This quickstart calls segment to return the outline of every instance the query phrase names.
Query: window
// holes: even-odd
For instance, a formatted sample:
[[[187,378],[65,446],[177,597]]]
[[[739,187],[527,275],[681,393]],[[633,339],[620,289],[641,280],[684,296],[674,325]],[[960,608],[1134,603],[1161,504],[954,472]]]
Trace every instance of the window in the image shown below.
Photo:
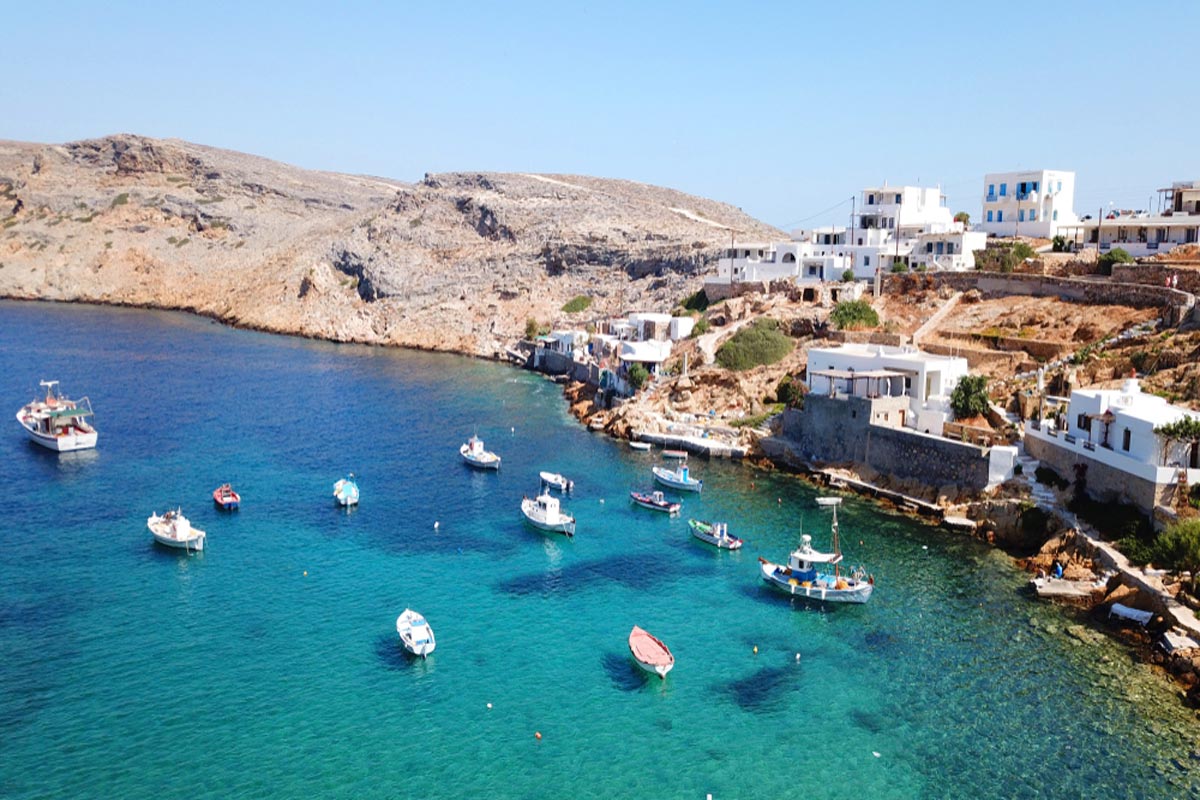
[[[1039,182],[1035,181],[1033,181],[1031,186],[1031,190],[1035,192],[1039,190]]]
[[[994,198],[995,194],[995,184],[988,184],[987,194],[989,198]]]
[[[1029,221],[1037,221],[1037,214],[1036,209],[1031,209],[1029,212]]]
[[[940,255],[944,254],[944,242],[937,242],[937,254]]]
[[[1063,191],[1062,190],[1063,185],[1061,180],[1057,182],[1056,190],[1059,192]]]
[[[865,267],[869,267],[870,265],[870,256],[864,256],[864,258],[863,263]]]
[[[999,193],[1001,197],[1007,196],[1007,183],[1001,183],[1000,186],[1000,193]]]
[[[931,242],[927,242],[926,245],[925,252],[927,253],[931,253],[933,249],[933,243]]]
[[[1058,210],[1053,210],[1052,215],[1052,220],[1057,221],[1058,217]]]
[[[1025,221],[1025,210],[1021,208],[1018,212],[1018,222],[1023,221]]]
[[[988,209],[987,214],[987,222],[993,222],[993,211]]]
[[[1131,442],[1131,432],[1129,428],[1125,428],[1123,434],[1123,438],[1122,449],[1125,451],[1129,451]]]
[[[875,201],[875,197],[873,194],[869,194],[867,200],[867,204],[870,205],[874,205]]]
[[[1003,222],[1003,211],[998,209],[997,214],[997,222]]]
[[[901,204],[902,202],[902,195],[900,194],[896,194],[895,197],[895,203],[897,204]]]
[[[1086,413],[1080,413],[1077,418],[1077,423],[1076,428],[1081,431],[1090,431],[1090,420]]]
[[[953,242],[947,242],[947,254],[954,254],[955,250],[955,246]]]

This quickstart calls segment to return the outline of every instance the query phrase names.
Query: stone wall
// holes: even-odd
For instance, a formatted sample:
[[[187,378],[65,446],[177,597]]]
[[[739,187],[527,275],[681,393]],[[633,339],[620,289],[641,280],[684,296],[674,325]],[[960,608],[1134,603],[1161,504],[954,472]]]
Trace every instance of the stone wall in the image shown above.
[[[1172,503],[1175,489],[1173,484],[1159,486],[1148,480],[1142,479],[1080,453],[1061,448],[1030,434],[1024,438],[1026,453],[1056,471],[1063,479],[1074,481],[1076,464],[1086,464],[1086,485],[1088,495],[1102,502],[1121,502],[1135,505],[1147,513],[1152,513],[1156,505]]]
[[[783,437],[789,441],[799,456],[811,463],[851,463],[868,466],[879,473],[917,481],[932,487],[951,485],[966,489],[980,490],[987,486],[989,477],[989,449],[898,428],[870,423],[872,413],[895,413],[907,406],[907,398],[879,398],[875,400],[854,397],[834,398],[809,394],[803,410],[787,409],[783,416]],[[895,409],[888,401],[903,401]]]
[[[1138,264],[1118,264],[1113,266],[1112,280],[1127,283],[1135,283],[1165,288],[1166,278],[1177,276],[1177,289],[1194,294],[1200,294],[1200,270],[1179,267],[1169,263],[1140,263]]]

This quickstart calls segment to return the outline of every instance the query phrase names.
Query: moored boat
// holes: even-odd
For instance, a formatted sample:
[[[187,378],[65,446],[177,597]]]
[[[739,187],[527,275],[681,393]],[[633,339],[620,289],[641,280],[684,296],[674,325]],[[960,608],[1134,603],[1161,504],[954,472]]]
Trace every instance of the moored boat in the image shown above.
[[[521,511],[527,521],[532,525],[543,530],[562,533],[568,536],[574,536],[576,521],[574,517],[562,511],[559,500],[546,492],[539,495],[535,498],[524,497],[521,504]]]
[[[629,447],[634,450],[643,451],[649,451],[651,448],[651,443],[643,441],[631,441],[629,443]]]
[[[359,501],[359,489],[354,479],[354,474],[350,473],[347,477],[339,480],[334,484],[333,491],[333,496],[337,504],[343,507],[356,506]]]
[[[572,492],[574,487],[574,482],[559,474],[546,471],[540,471],[539,476],[541,481],[546,487],[557,489],[564,493]]]
[[[460,447],[460,454],[466,464],[479,469],[499,470],[502,459],[496,454],[486,450],[482,439],[474,435]]]
[[[636,664],[645,672],[658,675],[662,680],[673,667],[676,660],[666,644],[643,629],[636,625],[632,628],[628,641],[629,649]]]
[[[159,543],[169,547],[193,551],[203,551],[206,537],[206,533],[199,529],[192,527],[189,520],[181,513],[181,509],[169,510],[160,516],[155,512],[147,519],[147,525],[155,540]]]
[[[214,489],[213,494],[214,503],[219,507],[225,510],[233,510],[238,508],[240,504],[240,496],[236,491],[232,489],[231,484],[226,483]]]
[[[874,579],[860,567],[842,574],[837,509],[841,498],[820,498],[819,505],[833,509],[832,536],[833,553],[824,553],[813,549],[811,536],[802,534],[800,546],[790,554],[787,565],[776,564],[759,557],[762,578],[773,587],[794,596],[799,596],[821,602],[866,603],[874,590]]]
[[[423,616],[419,613],[407,608],[397,617],[396,626],[402,646],[409,652],[424,658],[434,651],[436,643],[433,631]]]
[[[687,464],[680,464],[678,468],[673,470],[658,466],[651,467],[655,480],[666,486],[684,491],[700,492],[703,488],[703,480],[692,478]]]
[[[661,454],[664,458],[680,460],[686,460],[688,456],[687,451],[676,449],[664,449]]]
[[[727,523],[722,522],[712,523],[700,520],[690,519],[688,523],[694,537],[698,539],[721,549],[737,550],[743,546],[743,540],[728,533]]]
[[[661,491],[654,491],[649,493],[630,491],[630,497],[636,504],[649,509],[659,511],[674,515],[680,513],[682,502],[667,500]]]
[[[97,430],[84,418],[94,415],[89,398],[84,397],[79,400],[71,400],[61,395],[56,389],[58,381],[43,381],[39,384],[47,390],[44,399],[35,399],[21,408],[16,414],[16,418],[32,441],[51,450],[63,452],[94,448],[98,438]]]

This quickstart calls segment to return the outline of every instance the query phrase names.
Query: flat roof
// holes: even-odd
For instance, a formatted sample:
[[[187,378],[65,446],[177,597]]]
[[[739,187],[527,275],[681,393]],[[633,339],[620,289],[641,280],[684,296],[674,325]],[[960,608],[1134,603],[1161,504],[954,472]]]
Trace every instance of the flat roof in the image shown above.
[[[856,371],[848,370],[828,369],[830,370],[809,370],[809,375],[842,379],[907,377],[907,373],[885,369]]]

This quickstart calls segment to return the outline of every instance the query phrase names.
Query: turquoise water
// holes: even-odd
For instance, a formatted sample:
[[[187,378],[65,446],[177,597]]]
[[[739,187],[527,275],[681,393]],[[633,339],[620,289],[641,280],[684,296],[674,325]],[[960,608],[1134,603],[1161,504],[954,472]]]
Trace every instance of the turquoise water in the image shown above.
[[[35,394],[40,378],[57,378],[70,396],[91,395],[101,436],[95,452],[55,455],[27,443],[12,417],[0,442],[0,467],[8,489],[0,505],[0,793],[4,797],[647,797],[782,798],[845,787],[869,797],[1200,797],[1193,744],[1200,727],[1167,686],[1113,642],[1084,644],[1067,634],[1069,612],[1031,602],[1009,560],[983,546],[849,500],[840,518],[849,559],[869,565],[879,581],[870,605],[824,611],[773,593],[758,579],[756,555],[782,560],[803,528],[824,545],[829,524],[803,482],[720,462],[693,462],[706,492],[685,497],[683,518],[674,519],[630,506],[627,490],[646,486],[654,458],[587,432],[566,415],[559,388],[525,372],[462,358],[320,343],[230,330],[184,314],[0,302],[0,393],[12,413]],[[531,530],[519,518],[520,497],[535,490],[539,468],[562,472],[577,482],[565,506],[579,518],[574,540]],[[145,517],[176,505],[209,535],[205,553],[189,556],[153,545]],[[678,663],[666,681],[646,679],[631,665],[624,642],[636,623],[668,642]],[[393,621],[406,605],[425,613],[437,633],[438,649],[427,661],[410,660],[398,646]],[[724,519],[749,542],[741,552],[716,552],[688,536],[686,517]],[[457,447],[476,431],[505,461],[499,474],[472,471],[459,462]],[[349,470],[359,477],[362,505],[349,513],[332,505],[332,483]],[[238,513],[216,511],[209,492],[229,480],[244,496]]]

